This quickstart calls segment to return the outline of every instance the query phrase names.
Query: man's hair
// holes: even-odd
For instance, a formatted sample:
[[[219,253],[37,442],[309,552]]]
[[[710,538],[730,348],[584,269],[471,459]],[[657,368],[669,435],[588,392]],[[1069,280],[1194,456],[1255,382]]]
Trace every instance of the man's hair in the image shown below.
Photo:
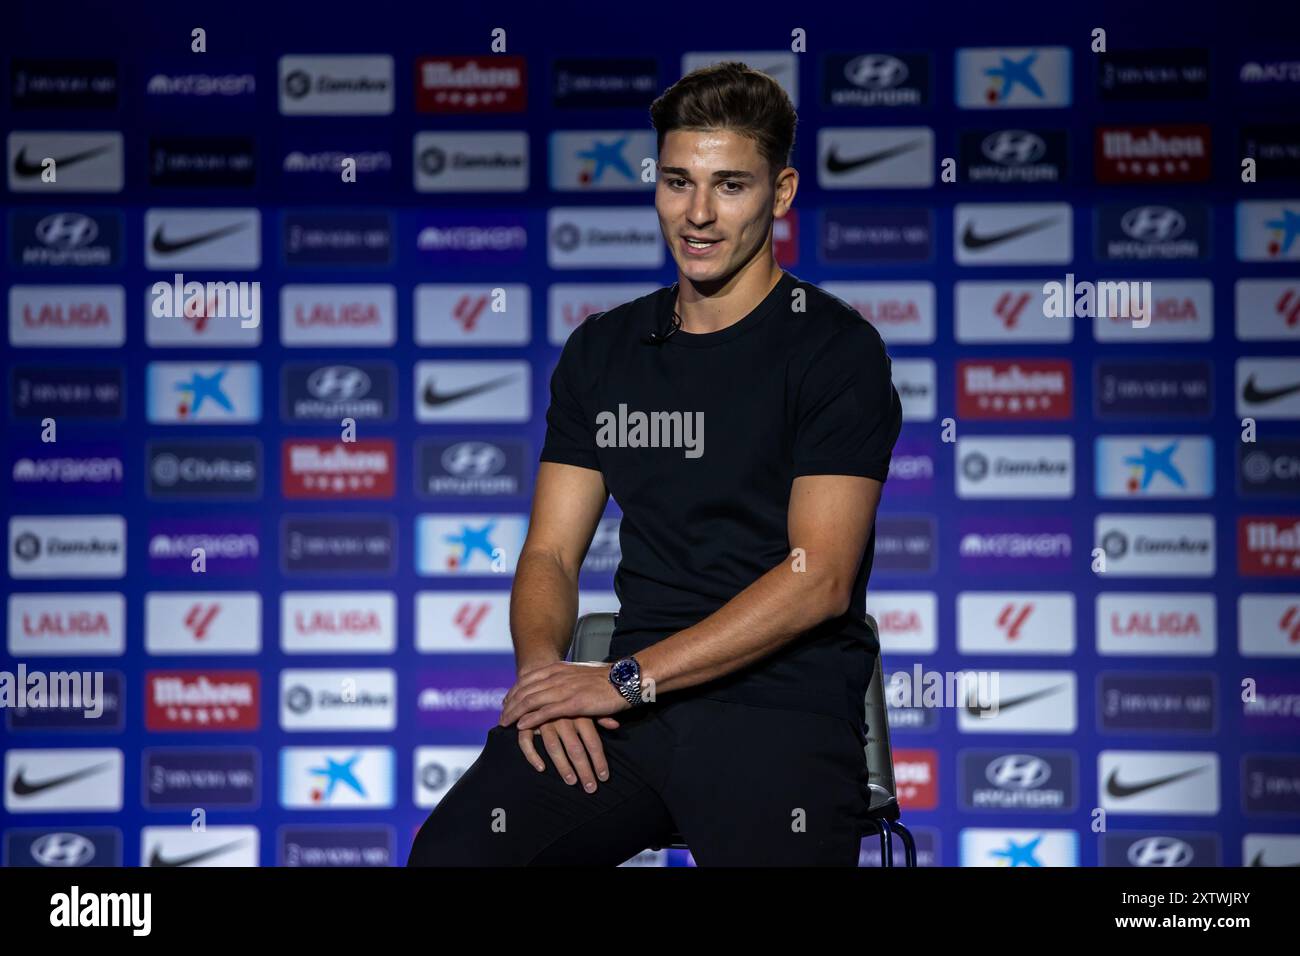
[[[779,171],[788,165],[794,143],[797,115],[789,96],[775,79],[738,61],[726,61],[692,71],[675,83],[653,102],[650,108],[652,123],[657,132],[657,145],[661,153],[666,134],[673,130],[730,130],[755,140],[760,154],[768,161],[772,183]]]

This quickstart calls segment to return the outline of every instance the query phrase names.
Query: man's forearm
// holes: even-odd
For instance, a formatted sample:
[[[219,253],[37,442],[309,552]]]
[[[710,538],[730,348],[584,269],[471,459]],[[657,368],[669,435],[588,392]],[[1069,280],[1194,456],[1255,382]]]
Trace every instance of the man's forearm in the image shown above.
[[[577,580],[569,575],[555,556],[541,551],[524,552],[518,560],[512,585],[510,605],[510,627],[515,651],[517,672],[563,659],[570,645],[577,612]]]
[[[652,682],[656,694],[700,684],[739,669],[770,654],[814,626],[845,611],[848,603],[839,586],[822,575],[794,571],[789,559],[761,576],[719,609],[695,625],[678,632],[637,653],[643,682]]]

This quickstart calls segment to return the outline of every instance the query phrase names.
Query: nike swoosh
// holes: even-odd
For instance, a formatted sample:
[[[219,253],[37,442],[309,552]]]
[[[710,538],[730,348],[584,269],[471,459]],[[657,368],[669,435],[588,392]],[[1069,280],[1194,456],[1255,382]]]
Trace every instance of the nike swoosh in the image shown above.
[[[1060,687],[1051,687],[1015,698],[1010,698],[998,701],[996,709],[999,712],[1045,697],[1058,691]],[[976,704],[968,703],[965,708],[969,716],[980,717],[987,713],[993,712],[994,708],[983,708]]]
[[[834,146],[827,158],[827,171],[834,173],[844,172],[867,166],[898,156],[922,146],[921,141],[912,141],[852,159],[843,159],[835,151]]]
[[[110,766],[108,762],[99,765],[78,770],[62,776],[36,782],[29,782],[24,775],[26,770],[20,769],[12,784],[12,793],[16,796],[30,796],[92,775]]]
[[[422,400],[426,406],[435,407],[446,404],[490,390],[512,379],[514,376],[506,376],[496,380],[478,384],[453,392],[437,393],[433,380],[427,383],[422,394]]]
[[[1268,867],[1273,865],[1264,863],[1263,859],[1264,851],[1260,850],[1248,865],[1252,867]],[[1300,863],[1292,863],[1290,864],[1280,864],[1274,865],[1281,868],[1293,868],[1300,867]]]
[[[178,240],[168,240],[163,237],[163,228],[161,225],[156,231],[151,242],[153,251],[160,254],[169,254],[179,252],[197,245],[212,241],[246,228],[247,223],[237,223],[215,230]]]
[[[969,250],[978,250],[1010,240],[1045,228],[1057,222],[1057,217],[1052,217],[1012,228],[1001,232],[982,235],[977,235],[974,231],[973,223],[967,222],[964,228],[962,236],[962,246]]]
[[[1278,388],[1261,388],[1256,385],[1253,372],[1245,384],[1242,395],[1244,401],[1252,403],[1264,403],[1280,399],[1300,391],[1300,383]]]
[[[155,846],[151,853],[148,866],[153,867],[177,867],[190,865],[218,855],[243,844],[246,840],[240,839],[227,844],[181,857],[167,858],[162,855],[160,848]]]
[[[111,143],[106,145],[63,157],[53,157],[56,170],[90,159],[109,151],[114,147]],[[27,159],[26,153],[27,147],[24,145],[15,159],[14,166],[14,174],[20,177],[29,178],[40,175],[45,167],[40,163],[33,163]]]
[[[1204,767],[1199,767],[1164,777],[1152,779],[1135,784],[1123,784],[1118,781],[1118,769],[1113,769],[1107,780],[1106,786],[1108,795],[1119,798],[1127,797],[1203,772]]]

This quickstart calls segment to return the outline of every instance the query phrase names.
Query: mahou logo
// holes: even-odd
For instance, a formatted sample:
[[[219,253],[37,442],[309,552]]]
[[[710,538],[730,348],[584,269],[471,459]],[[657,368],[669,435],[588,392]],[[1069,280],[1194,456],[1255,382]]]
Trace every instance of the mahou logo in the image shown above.
[[[984,419],[1068,419],[1072,413],[1072,370],[1068,360],[1002,359],[957,361],[957,393],[958,415],[963,418]]]
[[[1300,520],[1292,517],[1244,516],[1238,519],[1238,564],[1241,575],[1262,576],[1300,577]]]
[[[259,699],[259,674],[255,671],[168,671],[146,673],[146,730],[151,731],[241,731],[256,730],[260,725]]]
[[[286,440],[283,445],[282,480],[284,497],[293,499],[390,498],[394,496],[394,474],[395,448],[392,439],[372,439],[352,442],[303,440]]]
[[[416,63],[416,111],[421,112],[446,113],[483,113],[522,112],[527,106],[527,82],[526,61],[523,56],[507,55],[494,55],[489,57],[459,56],[444,56],[418,59]]]
[[[906,808],[919,810],[927,810],[936,808],[938,794],[937,751],[929,749],[899,749],[894,751],[894,769],[898,800]]]
[[[1203,124],[1184,125],[1133,125],[1100,127],[1096,130],[1095,151],[1096,180],[1100,183],[1199,182],[1210,178],[1210,126]]]

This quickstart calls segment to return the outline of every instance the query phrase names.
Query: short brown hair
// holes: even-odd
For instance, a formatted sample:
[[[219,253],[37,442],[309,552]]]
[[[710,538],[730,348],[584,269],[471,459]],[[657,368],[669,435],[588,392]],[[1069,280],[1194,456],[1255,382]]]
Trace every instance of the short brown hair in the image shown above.
[[[788,166],[794,143],[797,115],[789,96],[775,79],[738,61],[725,61],[692,71],[671,86],[651,104],[650,113],[660,152],[667,132],[678,129],[699,130],[726,129],[750,137],[768,162],[772,181],[780,170]]]

